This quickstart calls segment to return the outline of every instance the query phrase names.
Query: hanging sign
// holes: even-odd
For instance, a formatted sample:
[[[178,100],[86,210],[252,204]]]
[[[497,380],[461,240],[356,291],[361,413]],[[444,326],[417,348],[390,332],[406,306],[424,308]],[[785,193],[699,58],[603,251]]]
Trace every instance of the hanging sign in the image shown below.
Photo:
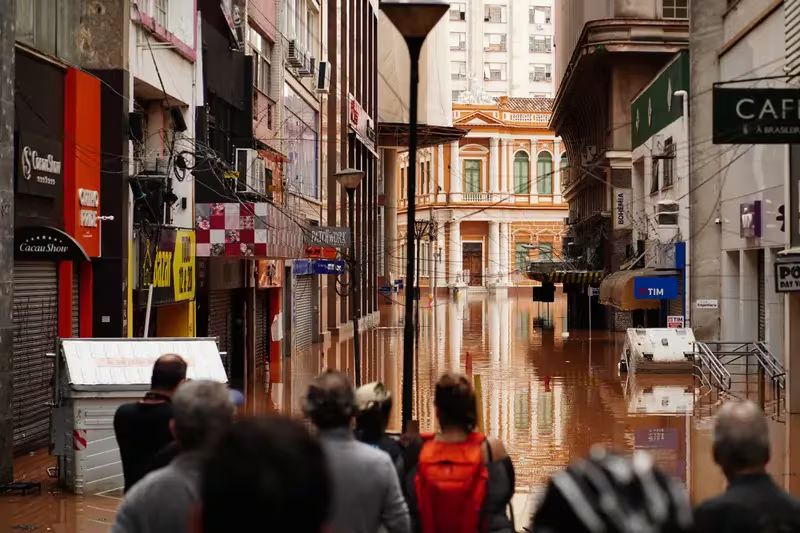
[[[195,299],[195,236],[192,230],[161,228],[159,232],[158,239],[154,247],[152,242],[143,242],[141,256],[141,278],[140,288],[146,292],[151,283],[153,287],[153,305],[165,305]]]
[[[62,161],[63,147],[60,141],[19,130],[18,137],[16,184],[17,192],[27,194],[52,198],[61,198],[63,188],[62,171]]]
[[[800,133],[800,89],[748,88],[728,88],[714,87],[713,92],[713,143],[718,144],[780,144],[795,143]]]
[[[377,155],[375,150],[376,134],[373,120],[364,110],[354,96],[349,95],[349,125],[360,141],[372,152]]]
[[[613,215],[614,221],[614,229],[630,229],[631,227],[630,213],[631,201],[631,189],[625,188],[614,188],[614,211]]]
[[[71,236],[59,229],[47,226],[18,227],[14,234],[15,248],[15,258],[25,260],[60,261],[88,261],[89,257],[79,243]]]
[[[349,228],[339,227],[328,227],[320,226],[318,227],[310,227],[305,232],[305,241],[307,246],[315,246],[328,248],[347,249],[350,244],[350,232]]]

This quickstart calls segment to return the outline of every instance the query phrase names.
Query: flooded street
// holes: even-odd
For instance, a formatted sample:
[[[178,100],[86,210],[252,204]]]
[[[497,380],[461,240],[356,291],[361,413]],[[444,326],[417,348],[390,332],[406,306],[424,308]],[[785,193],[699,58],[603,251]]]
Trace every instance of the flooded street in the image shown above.
[[[617,364],[622,338],[597,331],[591,334],[573,331],[564,339],[564,299],[549,306],[533,303],[527,290],[507,297],[473,293],[422,301],[414,389],[415,416],[424,432],[434,430],[433,386],[441,373],[450,370],[469,374],[481,387],[484,431],[503,440],[516,466],[516,495],[514,501],[517,529],[524,527],[550,474],[587,453],[594,443],[604,443],[619,451],[648,450],[665,471],[686,483],[695,502],[719,493],[724,487],[723,477],[711,459],[710,421],[715,405],[714,397],[687,375],[619,375]],[[44,452],[18,460],[16,477],[47,482],[41,496],[6,496],[0,499],[0,531],[107,531],[119,501],[119,493],[80,498],[58,492],[47,478],[46,468],[52,464]],[[316,348],[308,353],[297,354],[272,371],[282,382],[273,384],[262,404],[300,417],[300,400],[310,381],[324,368],[339,368],[353,375],[352,340]],[[402,353],[401,302],[383,306],[382,327],[363,334],[363,382],[382,379],[396,395],[391,431],[399,431]],[[797,433],[800,420],[785,416],[770,422],[773,451],[770,471],[779,483],[798,494],[797,451],[789,453]]]

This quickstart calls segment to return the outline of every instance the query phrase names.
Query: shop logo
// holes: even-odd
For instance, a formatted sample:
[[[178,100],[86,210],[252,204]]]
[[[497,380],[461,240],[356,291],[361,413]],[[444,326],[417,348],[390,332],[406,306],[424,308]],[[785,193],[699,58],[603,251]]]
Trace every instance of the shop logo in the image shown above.
[[[25,180],[31,180],[35,171],[51,174],[60,174],[62,165],[61,161],[56,160],[52,154],[48,154],[42,158],[37,151],[32,149],[28,146],[23,146],[21,157],[22,172]],[[36,182],[41,184],[55,186],[56,182],[55,178],[41,175],[36,175]]]
[[[19,251],[24,253],[43,254],[64,254],[69,250],[68,246],[62,240],[57,237],[51,236],[32,236],[25,239],[19,245]]]

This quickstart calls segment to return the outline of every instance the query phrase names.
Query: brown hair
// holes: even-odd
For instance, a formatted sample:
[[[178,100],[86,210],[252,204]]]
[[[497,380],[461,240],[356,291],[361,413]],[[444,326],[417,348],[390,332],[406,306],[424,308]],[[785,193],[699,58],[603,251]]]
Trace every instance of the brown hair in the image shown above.
[[[464,375],[448,373],[442,376],[437,383],[435,390],[435,405],[439,422],[441,428],[452,427],[462,429],[467,432],[473,431],[476,425],[477,418],[475,393],[468,379]]]

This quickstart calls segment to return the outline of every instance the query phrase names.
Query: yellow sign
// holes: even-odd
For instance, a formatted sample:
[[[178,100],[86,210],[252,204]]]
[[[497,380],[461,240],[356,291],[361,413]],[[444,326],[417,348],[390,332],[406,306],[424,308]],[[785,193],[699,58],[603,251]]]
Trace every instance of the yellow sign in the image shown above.
[[[177,230],[174,257],[172,264],[172,269],[174,286],[175,302],[181,301],[190,300],[195,299],[195,233],[191,230]],[[156,261],[158,264],[158,256]]]

